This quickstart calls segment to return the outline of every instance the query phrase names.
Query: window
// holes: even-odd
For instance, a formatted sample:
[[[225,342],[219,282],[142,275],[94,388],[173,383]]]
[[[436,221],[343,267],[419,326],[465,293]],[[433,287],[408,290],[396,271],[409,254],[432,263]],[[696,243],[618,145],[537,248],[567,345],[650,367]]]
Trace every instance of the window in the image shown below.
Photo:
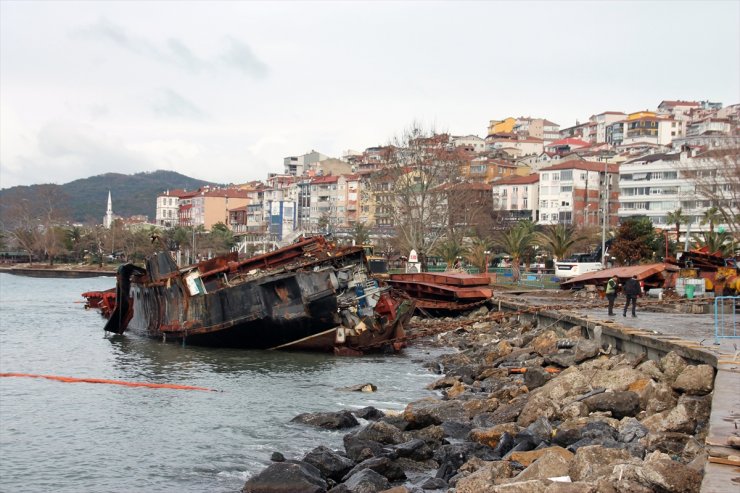
[[[544,181],[548,181],[549,179],[549,174],[547,173],[541,173],[541,180]]]
[[[571,185],[567,185],[565,186],[561,186],[560,188],[560,192],[571,192],[573,188]]]
[[[565,181],[572,181],[572,177],[573,171],[571,170],[564,170],[560,172],[560,180]]]

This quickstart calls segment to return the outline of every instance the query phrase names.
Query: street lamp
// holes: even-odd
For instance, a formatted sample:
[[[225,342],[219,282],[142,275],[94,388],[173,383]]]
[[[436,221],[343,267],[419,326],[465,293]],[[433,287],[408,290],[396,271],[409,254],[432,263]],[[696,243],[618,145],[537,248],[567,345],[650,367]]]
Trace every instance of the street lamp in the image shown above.
[[[492,253],[488,250],[487,249],[484,253],[485,257],[485,273],[488,274],[489,264],[489,255]]]

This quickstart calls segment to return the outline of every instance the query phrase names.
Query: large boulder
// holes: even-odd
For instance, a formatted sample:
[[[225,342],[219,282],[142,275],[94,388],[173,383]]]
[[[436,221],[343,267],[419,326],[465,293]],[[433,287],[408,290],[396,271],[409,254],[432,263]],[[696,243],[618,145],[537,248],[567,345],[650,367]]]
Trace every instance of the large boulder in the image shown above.
[[[631,456],[627,450],[615,448],[608,448],[598,445],[579,447],[574,457],[570,464],[569,474],[572,480],[577,481],[588,481],[597,479],[598,477],[611,474],[614,467],[614,465],[628,462]]]
[[[530,391],[536,388],[540,387],[546,383],[551,379],[551,374],[546,371],[545,369],[540,366],[535,366],[533,367],[529,367],[524,375],[524,383]]]
[[[625,443],[631,443],[648,435],[648,429],[633,417],[627,417],[621,420],[618,430],[619,430],[619,441]]]
[[[692,395],[705,395],[712,391],[714,379],[714,369],[708,365],[689,365],[683,369],[674,382],[672,386],[674,390]]]
[[[296,416],[290,422],[294,422],[326,429],[334,430],[354,427],[360,424],[350,411],[342,410],[344,411],[332,412],[303,413]]]
[[[653,491],[683,493],[699,493],[701,485],[702,473],[671,459],[668,455],[658,452],[654,452],[647,457],[645,461],[638,465],[625,465],[618,470],[614,470],[610,479],[615,484],[621,481],[632,481],[649,488]]]
[[[583,401],[588,407],[590,412],[603,411],[609,411],[615,419],[620,419],[626,416],[634,416],[639,410],[639,397],[635,392],[627,391],[617,391],[613,392],[606,392],[590,396]]]
[[[357,432],[355,435],[358,439],[365,440],[369,440],[384,444],[398,444],[404,442],[403,434],[401,430],[392,425],[382,421],[377,421],[369,424]]]
[[[591,383],[594,388],[599,387],[603,387],[608,390],[617,391],[626,391],[631,385],[640,380],[646,377],[639,371],[630,367],[620,367],[609,370],[598,370],[592,378]]]
[[[545,479],[553,477],[567,476],[569,472],[571,454],[564,449],[560,452],[553,449],[547,449],[544,454],[515,477],[513,481],[519,482],[537,479]],[[563,454],[569,453],[570,457]]]
[[[524,466],[527,467],[540,460],[545,454],[557,454],[561,456],[569,463],[575,455],[573,453],[559,446],[554,446],[550,447],[540,448],[531,451],[513,452],[508,459],[518,462]]]
[[[671,351],[660,360],[659,367],[663,374],[666,382],[672,383],[684,369],[687,365],[687,362],[675,352]]]
[[[258,474],[247,481],[242,489],[242,493],[324,493],[327,489],[327,483],[321,476],[320,471],[312,465],[301,462],[283,462],[272,464]]]
[[[651,382],[642,393],[640,401],[641,408],[645,410],[646,414],[649,415],[669,410],[675,407],[678,401],[678,395],[674,392],[669,384],[661,382],[656,384]]]
[[[387,457],[373,457],[358,464],[346,474],[343,480],[345,482],[354,475],[366,469],[370,469],[387,478],[388,480],[393,481],[406,479],[406,475],[401,468]]]
[[[438,425],[445,421],[450,421],[465,422],[469,421],[463,403],[457,400],[445,401],[433,398],[426,398],[409,403],[406,407],[403,413],[404,418],[412,428],[422,428],[432,425]]]
[[[308,453],[303,459],[303,461],[317,468],[325,478],[329,478],[335,481],[339,481],[354,467],[355,463],[348,458],[324,446],[319,446]]]
[[[493,461],[491,462],[484,462],[468,475],[457,480],[455,487],[455,493],[485,493],[492,492],[494,487],[495,481],[504,478],[510,478],[513,474],[513,470],[510,461]],[[464,472],[466,464],[459,468]]]
[[[664,432],[668,431],[672,432],[693,433],[697,424],[696,417],[692,414],[690,409],[683,403],[679,403],[675,408],[648,416],[641,422],[646,428],[652,432]]]
[[[355,462],[360,462],[371,457],[379,456],[385,453],[383,445],[377,442],[369,440],[362,440],[351,434],[349,434],[344,436],[343,443],[348,457]]]
[[[479,428],[473,429],[470,433],[470,439],[475,442],[491,447],[496,447],[504,433],[508,433],[511,435],[515,435],[522,429],[516,423],[503,423],[489,428]]]
[[[390,488],[390,483],[385,477],[371,469],[365,469],[351,476],[347,481],[343,483],[344,487],[351,493],[377,493],[386,490]]]
[[[542,356],[556,352],[557,348],[556,346],[558,338],[557,334],[551,330],[547,330],[534,338],[530,343],[531,348],[536,352]]]
[[[560,409],[556,401],[553,400],[543,393],[538,393],[531,396],[523,407],[517,419],[517,424],[524,427],[528,426],[542,416],[549,419],[559,414]]]
[[[399,457],[409,458],[416,461],[423,461],[431,458],[434,453],[432,449],[424,440],[417,438],[401,444],[397,445],[394,449]]]

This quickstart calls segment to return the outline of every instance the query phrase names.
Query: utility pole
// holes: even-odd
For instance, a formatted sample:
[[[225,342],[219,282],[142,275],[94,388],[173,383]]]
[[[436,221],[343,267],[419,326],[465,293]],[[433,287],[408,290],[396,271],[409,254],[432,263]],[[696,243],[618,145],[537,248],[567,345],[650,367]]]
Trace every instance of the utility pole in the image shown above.
[[[602,210],[603,212],[602,237],[601,250],[601,261],[603,266],[606,267],[606,254],[605,249],[606,227],[608,215],[608,200],[609,188],[608,167],[608,163],[609,162],[605,161],[604,166],[604,173],[605,187],[604,202]]]

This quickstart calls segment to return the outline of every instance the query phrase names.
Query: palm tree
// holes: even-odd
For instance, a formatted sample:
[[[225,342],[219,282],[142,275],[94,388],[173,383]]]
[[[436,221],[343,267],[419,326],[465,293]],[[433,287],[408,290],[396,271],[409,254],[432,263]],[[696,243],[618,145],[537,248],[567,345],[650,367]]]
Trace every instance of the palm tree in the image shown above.
[[[702,225],[709,224],[709,232],[712,233],[714,232],[714,226],[722,220],[722,216],[717,207],[716,206],[712,206],[703,213],[701,223]]]
[[[467,252],[466,259],[471,264],[479,268],[480,272],[486,271],[487,253],[492,248],[489,239],[477,237],[472,239],[472,243]]]
[[[697,248],[701,248],[706,247],[707,252],[711,254],[715,253],[719,253],[724,257],[732,256],[732,237],[726,232],[720,232],[716,233],[711,231],[709,232],[702,233],[701,237],[696,237],[694,240]]]
[[[556,261],[565,258],[576,243],[584,239],[583,235],[577,233],[576,229],[573,225],[558,224],[546,226],[543,231],[535,233],[534,238],[534,242],[551,253]]]
[[[433,251],[435,255],[441,257],[446,263],[449,268],[454,265],[457,258],[463,256],[467,253],[465,248],[460,241],[453,237],[449,237],[437,244]]]
[[[666,217],[666,222],[670,224],[675,224],[676,230],[676,241],[678,244],[680,237],[680,225],[688,222],[689,218],[682,213],[682,208],[679,207],[677,210],[668,213]]]
[[[514,226],[498,237],[494,239],[493,244],[511,256],[512,264],[512,272],[514,282],[518,282],[520,277],[520,261],[533,242],[534,233],[527,222],[522,222]]]

